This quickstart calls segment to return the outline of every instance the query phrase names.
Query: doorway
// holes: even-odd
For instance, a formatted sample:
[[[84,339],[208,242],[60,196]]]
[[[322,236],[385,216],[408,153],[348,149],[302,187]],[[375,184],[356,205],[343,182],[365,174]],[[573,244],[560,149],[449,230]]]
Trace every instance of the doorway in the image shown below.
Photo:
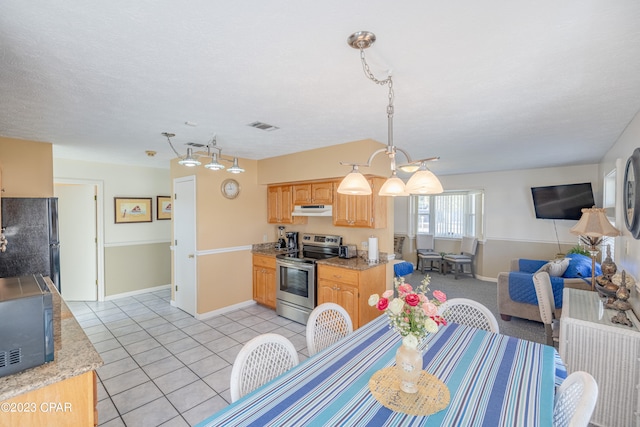
[[[174,257],[174,297],[175,305],[182,310],[194,316],[196,315],[197,290],[196,225],[196,201],[195,197],[196,185],[196,176],[190,176],[174,179],[173,185],[174,191],[173,209]]]
[[[54,187],[54,196],[58,198],[58,212],[60,251],[61,294],[66,301],[95,301],[104,299],[102,248],[103,237],[101,232],[102,216],[102,183],[96,181],[74,180],[55,180]]]

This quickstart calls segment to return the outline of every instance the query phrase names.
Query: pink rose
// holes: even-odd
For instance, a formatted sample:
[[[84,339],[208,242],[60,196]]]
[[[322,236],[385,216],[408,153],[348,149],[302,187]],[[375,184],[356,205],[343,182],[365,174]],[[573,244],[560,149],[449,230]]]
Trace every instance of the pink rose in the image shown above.
[[[419,294],[420,299],[420,303],[421,302],[423,303],[428,301],[428,298],[423,294]]]
[[[437,315],[437,309],[436,305],[430,302],[427,302],[422,304],[422,308],[425,314],[426,315],[432,317]]]
[[[433,290],[433,295],[439,302],[444,303],[447,299],[446,295],[441,291],[439,290],[435,290],[434,292]]]
[[[389,302],[387,298],[380,298],[377,304],[377,306],[378,310],[382,311],[387,309],[388,305]]]
[[[413,307],[417,306],[420,301],[420,299],[418,295],[414,293],[410,293],[405,297],[405,301],[408,305]]]
[[[387,299],[391,297],[392,295],[393,297],[393,290],[386,290],[382,295],[382,297],[387,298]]]
[[[404,283],[398,287],[398,291],[401,293],[407,294],[411,292],[412,292],[413,289],[411,285],[406,283]]]
[[[435,315],[437,316],[431,316],[432,319],[439,325],[447,325],[447,322],[443,317],[439,316]]]

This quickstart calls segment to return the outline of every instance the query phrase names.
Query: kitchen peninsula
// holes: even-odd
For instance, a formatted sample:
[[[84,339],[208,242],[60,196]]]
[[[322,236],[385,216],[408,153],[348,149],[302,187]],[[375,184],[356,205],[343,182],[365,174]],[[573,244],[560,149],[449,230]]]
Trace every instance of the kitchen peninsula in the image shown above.
[[[0,378],[0,425],[5,426],[96,426],[98,421],[96,408],[97,398],[95,370],[102,365],[103,361],[48,277],[44,278],[52,293],[54,325],[54,361],[11,375]]]

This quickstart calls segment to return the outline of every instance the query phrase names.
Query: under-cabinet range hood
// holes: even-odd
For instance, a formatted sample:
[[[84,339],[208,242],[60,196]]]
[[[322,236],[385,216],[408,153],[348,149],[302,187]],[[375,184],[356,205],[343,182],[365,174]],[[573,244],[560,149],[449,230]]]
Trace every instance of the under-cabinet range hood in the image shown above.
[[[295,205],[291,216],[332,216],[332,205],[307,205],[303,206]]]

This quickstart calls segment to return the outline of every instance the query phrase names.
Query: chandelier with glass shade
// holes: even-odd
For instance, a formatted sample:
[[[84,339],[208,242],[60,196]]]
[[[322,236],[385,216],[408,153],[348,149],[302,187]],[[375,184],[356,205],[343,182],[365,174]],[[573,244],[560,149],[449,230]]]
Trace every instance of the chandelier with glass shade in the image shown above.
[[[178,164],[188,167],[200,166],[203,163],[198,159],[202,157],[211,159],[210,162],[205,164],[204,167],[210,170],[222,170],[226,167],[219,162],[222,161],[232,163],[232,166],[227,169],[228,172],[235,174],[245,172],[245,170],[239,166],[237,157],[233,157],[232,159],[223,158],[221,154],[222,148],[218,147],[215,134],[206,146],[208,152],[204,154],[193,153],[193,149],[191,147],[187,148],[187,155],[180,155],[173,145],[170,138],[175,137],[174,133],[163,132],[162,135],[166,137],[171,148],[179,159]]]
[[[350,46],[360,51],[361,61],[365,76],[376,84],[388,87],[388,103],[387,107],[388,129],[388,136],[387,147],[373,152],[366,163],[358,163],[340,162],[340,164],[352,166],[352,170],[342,181],[337,189],[338,193],[356,195],[369,195],[373,192],[367,178],[360,172],[360,167],[370,167],[373,160],[378,154],[386,154],[390,161],[391,175],[379,190],[379,196],[407,196],[411,194],[438,194],[443,192],[443,188],[437,177],[427,168],[427,162],[439,159],[437,156],[413,161],[406,151],[394,145],[393,138],[394,94],[392,77],[390,73],[384,80],[377,79],[371,71],[365,57],[364,49],[369,47],[375,42],[376,37],[373,33],[366,31],[361,31],[353,34],[347,40]],[[397,176],[397,169],[413,174],[406,184]],[[399,151],[406,158],[406,162],[396,167],[396,156]]]

